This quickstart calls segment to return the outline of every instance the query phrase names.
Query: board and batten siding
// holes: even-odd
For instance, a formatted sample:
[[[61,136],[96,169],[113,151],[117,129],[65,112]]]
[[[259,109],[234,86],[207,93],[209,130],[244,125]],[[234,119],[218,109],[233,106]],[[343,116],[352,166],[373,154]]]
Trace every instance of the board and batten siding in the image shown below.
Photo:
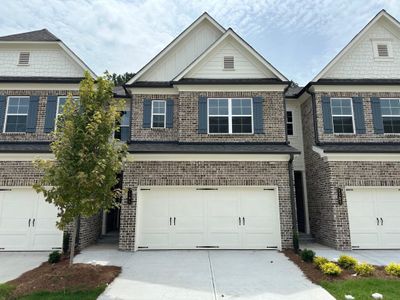
[[[192,62],[222,35],[222,32],[221,32],[206,20],[205,20],[197,26],[191,33],[182,39],[179,43],[169,50],[168,54],[166,55],[156,63],[137,80],[140,81],[170,81]]]
[[[74,61],[69,56],[59,45],[53,44],[55,45],[46,44],[42,45],[26,44],[0,44],[0,74],[3,76],[32,76],[55,77],[83,77],[83,69]],[[25,66],[18,65],[19,57],[20,52],[30,52],[29,65]]]
[[[303,134],[301,116],[301,111],[300,104],[297,99],[293,100],[286,100],[286,111],[292,111],[293,117],[293,135],[288,135],[288,139],[290,143],[290,145],[300,151],[301,151],[301,155],[295,155],[293,163],[295,170],[299,170],[303,171],[305,170],[304,155]]]
[[[248,51],[231,38],[227,38],[223,43],[210,52],[207,56],[203,58],[203,62],[199,62],[199,64],[184,77],[190,78],[212,78],[220,79],[243,78],[275,78],[276,76],[271,72],[266,70],[259,65],[260,63],[255,60],[255,58],[249,55]],[[234,70],[224,70],[224,56],[234,56]]]
[[[341,79],[347,78],[345,79],[375,78],[379,79],[400,78],[400,37],[391,32],[397,32],[390,28],[394,25],[389,24],[383,20],[380,20],[372,27],[367,31],[363,38],[348,51],[322,78]],[[393,59],[377,59],[374,57],[373,40],[390,41],[393,49]]]

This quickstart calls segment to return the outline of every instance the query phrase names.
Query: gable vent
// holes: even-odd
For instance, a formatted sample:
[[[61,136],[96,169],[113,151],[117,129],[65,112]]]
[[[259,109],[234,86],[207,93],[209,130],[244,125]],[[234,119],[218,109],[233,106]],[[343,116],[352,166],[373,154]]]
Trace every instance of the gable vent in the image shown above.
[[[30,53],[28,52],[20,52],[19,57],[19,59],[18,64],[21,65],[29,65]]]
[[[224,56],[224,69],[230,69],[230,70],[234,69],[234,56]]]
[[[388,45],[386,44],[378,44],[377,46],[378,56],[381,57],[387,57],[389,56]]]

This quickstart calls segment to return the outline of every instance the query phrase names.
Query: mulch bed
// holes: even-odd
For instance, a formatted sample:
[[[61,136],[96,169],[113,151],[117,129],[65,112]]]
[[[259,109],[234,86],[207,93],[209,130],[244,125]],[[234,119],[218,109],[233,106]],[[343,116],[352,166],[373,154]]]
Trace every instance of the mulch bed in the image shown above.
[[[304,262],[301,258],[295,251],[291,250],[284,250],[283,253],[302,270],[305,275],[308,279],[314,283],[318,284],[322,281],[327,281],[350,280],[354,280],[362,278],[368,278],[391,279],[400,279],[393,276],[387,275],[385,271],[383,266],[374,266],[375,268],[373,275],[368,277],[354,276],[355,272],[352,270],[347,270],[342,268],[342,273],[337,276],[331,276],[323,274],[313,263]]]
[[[51,264],[47,262],[43,263],[38,267],[23,274],[19,277],[6,283],[16,287],[12,294],[12,297],[17,297],[40,291],[47,291],[52,292],[68,290],[72,290],[72,291],[93,289],[97,287],[109,284],[120,274],[122,268],[114,266],[105,266],[85,264],[73,264],[70,268],[69,264],[69,260],[66,256],[59,263]]]

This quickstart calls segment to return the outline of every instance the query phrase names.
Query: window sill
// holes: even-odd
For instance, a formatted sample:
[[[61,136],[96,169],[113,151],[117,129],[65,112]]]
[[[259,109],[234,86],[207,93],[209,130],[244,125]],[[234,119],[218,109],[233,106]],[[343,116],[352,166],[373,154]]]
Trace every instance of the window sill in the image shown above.
[[[228,133],[207,133],[207,135],[212,136],[253,136],[256,134],[254,133],[230,133],[232,134]]]
[[[27,133],[29,132],[3,132],[0,134],[7,135],[23,135],[31,133],[32,132]]]

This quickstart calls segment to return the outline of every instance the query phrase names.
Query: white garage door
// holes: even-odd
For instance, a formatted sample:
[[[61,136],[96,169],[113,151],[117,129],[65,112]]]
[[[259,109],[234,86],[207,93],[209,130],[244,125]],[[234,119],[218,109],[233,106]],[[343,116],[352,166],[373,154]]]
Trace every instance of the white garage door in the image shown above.
[[[56,249],[60,249],[62,245],[62,231],[56,228],[57,212],[56,207],[46,202],[42,194],[37,194],[33,189],[27,188],[13,188],[11,189],[0,189],[0,250],[5,251],[40,251]]]
[[[137,245],[139,249],[194,249],[209,248],[232,249],[280,249],[280,239],[279,210],[277,189],[257,188],[211,188],[206,189],[181,187],[173,188],[152,187],[151,189],[139,188],[138,205],[138,228],[137,233],[138,241]]]
[[[400,187],[395,188],[352,188],[346,190],[351,238],[352,247],[355,249],[400,249]]]

